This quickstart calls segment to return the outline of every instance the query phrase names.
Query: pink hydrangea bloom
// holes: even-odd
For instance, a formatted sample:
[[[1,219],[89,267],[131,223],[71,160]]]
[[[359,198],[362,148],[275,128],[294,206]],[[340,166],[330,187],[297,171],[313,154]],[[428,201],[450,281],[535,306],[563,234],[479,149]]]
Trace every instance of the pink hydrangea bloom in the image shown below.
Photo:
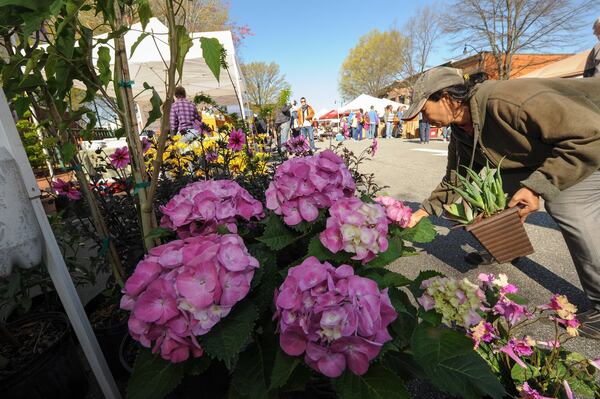
[[[243,147],[246,142],[245,136],[241,128],[237,130],[232,130],[229,136],[229,139],[227,147],[228,148],[234,151],[240,151],[244,148]]]
[[[321,243],[332,252],[336,253],[341,250],[357,254],[351,259],[360,260],[364,264],[374,259],[377,253],[385,252],[388,247],[387,235],[388,231],[388,221],[383,207],[377,204],[364,203],[359,198],[343,198],[334,203],[329,210],[330,215],[326,223],[326,230],[320,234]]]
[[[304,155],[310,152],[310,148],[308,140],[302,135],[291,138],[283,144],[288,152],[294,155]]]
[[[204,353],[195,337],[205,334],[229,312],[233,306],[247,295],[255,270],[259,265],[257,260],[249,254],[241,238],[235,234],[221,235],[213,234],[178,240],[152,249],[149,253],[138,265],[125,284],[121,301],[121,308],[131,311],[128,323],[130,333],[133,338],[165,359],[175,363],[187,360],[190,356],[199,357]]]
[[[367,372],[370,363],[379,353],[383,344],[391,339],[387,329],[390,323],[396,319],[397,314],[391,303],[386,289],[380,291],[374,281],[367,278],[356,276],[351,266],[343,265],[336,268],[327,262],[322,263],[315,257],[309,257],[301,265],[290,268],[286,278],[275,294],[276,313],[275,317],[278,321],[281,348],[290,356],[304,355],[305,362],[315,370],[331,378],[339,377],[347,367],[355,374],[361,375]]]
[[[319,210],[328,208],[340,199],[353,196],[355,189],[355,184],[350,173],[341,158],[330,150],[325,150],[313,156],[301,157],[289,159],[278,167],[274,178],[266,192],[266,207],[279,215],[283,215],[284,222],[288,225],[296,225],[303,221],[311,222],[317,219]]]
[[[111,164],[116,168],[125,168],[129,164],[130,160],[130,155],[126,146],[117,149],[114,153],[109,156]]]
[[[230,232],[237,233],[236,218],[240,217],[247,221],[254,217],[259,219],[264,216],[262,204],[252,196],[236,182],[229,180],[206,180],[192,183],[186,186],[165,205],[160,207],[162,214],[161,227],[176,230],[180,238],[185,238],[198,235],[214,233],[219,225],[226,225]]]
[[[397,200],[392,197],[386,196],[378,196],[374,201],[384,206],[387,216],[391,223],[398,224],[400,227],[405,228],[407,227],[410,221],[412,214],[412,210],[402,202]]]
[[[56,178],[51,185],[53,189],[57,195],[63,195],[67,197],[72,200],[77,200],[81,199],[81,193],[76,189],[74,187],[73,183],[69,182],[66,182],[59,178]]]

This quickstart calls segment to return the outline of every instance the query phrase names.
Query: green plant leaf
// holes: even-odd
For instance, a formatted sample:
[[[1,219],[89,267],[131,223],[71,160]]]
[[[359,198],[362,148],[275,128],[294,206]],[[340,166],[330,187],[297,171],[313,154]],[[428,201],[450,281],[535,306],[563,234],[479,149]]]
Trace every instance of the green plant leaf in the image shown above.
[[[150,230],[150,231],[145,237],[145,238],[156,239],[167,237],[173,237],[175,233],[171,230],[166,228],[158,227]]]
[[[505,296],[512,301],[520,305],[525,305],[529,304],[529,299],[528,299],[525,297],[515,294],[506,294]]]
[[[385,252],[377,254],[376,258],[369,262],[367,265],[373,267],[384,267],[388,265],[394,261],[402,256],[403,252],[403,239],[399,237],[395,236],[389,236],[388,239],[388,248]]]
[[[186,368],[185,363],[172,363],[164,360],[157,355],[152,354],[149,350],[141,350],[138,355],[135,362],[133,372],[128,382],[127,391],[127,399],[161,399],[177,387],[183,378]]]
[[[539,375],[539,369],[532,366],[528,363],[526,368],[524,368],[518,364],[514,364],[514,365],[511,371],[511,375],[512,379],[522,384],[524,382]]]
[[[342,250],[334,254],[326,248],[325,248],[321,242],[318,234],[313,236],[309,242],[307,256],[314,256],[322,262],[329,261],[334,262],[340,264],[351,264],[354,262],[350,259],[352,255]]]
[[[300,361],[297,357],[293,357],[286,354],[278,347],[275,358],[273,369],[271,373],[270,380],[270,386],[269,391],[284,386],[288,381],[293,372],[300,362]]]
[[[412,228],[406,228],[400,233],[400,237],[405,240],[410,242],[423,243],[427,243],[433,241],[437,235],[437,233],[430,219],[428,218],[422,218],[416,226]]]
[[[200,40],[204,59],[207,65],[217,80],[220,81],[220,72],[221,64],[220,59],[222,48],[223,48],[220,42],[215,38],[209,38],[201,37]]]
[[[285,225],[280,217],[272,213],[265,221],[265,229],[262,236],[256,239],[259,241],[267,245],[271,250],[278,251],[286,247],[296,241],[300,236],[296,234]]]
[[[132,46],[130,51],[130,55],[128,56],[132,57],[135,51],[139,45],[146,37],[150,35],[151,34],[147,32],[143,32],[136,40]]]
[[[145,90],[152,89],[152,96],[150,102],[152,106],[151,110],[148,115],[148,118],[143,130],[155,121],[161,118],[162,114],[161,107],[163,102],[158,93],[154,88],[150,86],[144,81],[143,86]]]
[[[440,389],[448,393],[467,399],[488,396],[499,399],[505,395],[504,388],[487,364],[473,348],[473,342],[462,333],[443,327],[434,327],[427,323],[422,323],[415,328],[412,340],[412,348],[415,360],[419,363],[431,381]]]
[[[256,342],[251,345],[243,352],[241,353],[232,376],[231,384],[237,392],[251,398],[266,398],[268,397],[263,365],[263,355],[260,347]]]
[[[183,67],[186,55],[193,44],[192,40],[186,28],[182,25],[178,25],[176,26],[178,42],[178,46],[177,69],[180,77],[183,73]]]
[[[359,376],[353,374],[350,370],[346,370],[343,375],[338,378],[334,381],[334,386],[339,398],[344,399],[406,399],[410,398],[402,380],[393,372],[380,364],[376,363],[370,365],[369,369],[366,374]]]
[[[148,0],[137,0],[138,8],[138,15],[143,29],[145,30],[147,24],[152,16],[152,11]]]
[[[98,54],[97,67],[100,74],[99,78],[103,86],[105,87],[109,84],[112,79],[112,72],[110,68],[110,51],[108,47],[102,46],[98,50]]]
[[[73,158],[75,155],[77,151],[75,144],[71,142],[67,142],[67,143],[63,145],[61,149],[61,153],[63,160],[65,164],[69,163]]]
[[[223,361],[230,370],[234,359],[247,342],[254,327],[255,322],[258,317],[258,312],[254,304],[248,300],[244,300],[236,305],[228,316],[223,319],[212,328],[210,332],[198,338],[206,352],[212,357]]]

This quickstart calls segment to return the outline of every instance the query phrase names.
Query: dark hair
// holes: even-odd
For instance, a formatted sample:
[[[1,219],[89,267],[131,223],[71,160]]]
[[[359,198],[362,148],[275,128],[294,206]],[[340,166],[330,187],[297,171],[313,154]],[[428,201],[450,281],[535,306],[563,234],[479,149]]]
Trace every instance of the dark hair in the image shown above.
[[[186,93],[185,88],[181,86],[177,86],[174,93],[175,97],[180,98],[184,98],[186,97]]]
[[[454,100],[461,102],[465,102],[469,100],[472,94],[474,87],[478,84],[488,79],[488,74],[485,72],[477,72],[472,74],[471,74],[465,79],[465,83],[463,84],[451,86],[441,89],[429,96],[429,99],[436,102],[440,100],[445,92]]]
[[[305,97],[301,97],[300,101],[304,100],[305,102],[306,100],[306,98]]]

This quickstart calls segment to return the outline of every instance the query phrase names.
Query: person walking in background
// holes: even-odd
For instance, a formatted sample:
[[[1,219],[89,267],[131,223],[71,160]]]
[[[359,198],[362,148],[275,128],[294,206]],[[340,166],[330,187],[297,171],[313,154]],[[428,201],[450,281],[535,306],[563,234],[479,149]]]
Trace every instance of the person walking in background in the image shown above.
[[[584,71],[583,77],[600,77],[600,17],[596,19],[593,25],[593,31],[595,35],[598,39],[598,42],[590,52],[587,59]]]
[[[293,100],[291,109],[290,110],[291,119],[290,122],[290,128],[294,137],[296,137],[299,135],[298,116],[298,108],[296,100]]]
[[[373,105],[372,105],[369,112],[368,113],[368,133],[367,138],[371,139],[375,138],[377,128],[378,118],[377,112],[375,110]]]
[[[400,138],[402,137],[403,125],[402,123],[403,107],[399,105],[395,113],[393,121],[394,125],[393,137]]]
[[[446,173],[439,185],[412,215],[408,227],[414,227],[421,218],[431,215],[442,215],[445,206],[460,199],[454,188],[458,173],[464,174],[463,166],[470,166],[478,170],[487,164],[498,168],[502,163],[503,187],[510,197],[508,208],[519,206],[518,213],[523,223],[528,215],[540,209],[540,197],[544,198],[544,207],[560,228],[578,274],[583,289],[592,306],[591,310],[577,314],[577,319],[582,323],[578,330],[580,335],[600,340],[600,184],[600,79],[523,79],[500,81],[486,81],[483,74],[472,74],[466,80],[462,70],[445,67],[429,69],[416,81],[412,107],[403,116],[409,120],[421,112],[425,119],[439,126],[452,125]]]
[[[279,147],[283,152],[284,148],[284,145],[288,138],[291,126],[291,110],[293,104],[289,103],[282,106],[278,111],[275,118],[275,128],[278,133]]]
[[[200,134],[193,128],[194,121],[202,121],[195,105],[186,98],[186,90],[181,86],[175,87],[175,101],[171,107],[169,120],[171,134],[175,134],[182,133],[184,141],[189,142]]]
[[[314,141],[313,123],[314,113],[315,115],[313,108],[309,105],[303,96],[300,100],[300,107],[298,110],[298,126],[300,126],[300,132],[305,138],[309,140],[310,147],[313,151],[317,149],[316,148]]]
[[[363,138],[364,118],[364,112],[362,108],[361,107],[355,115],[355,116],[357,123],[357,140],[362,140]]]
[[[388,105],[385,110],[384,119],[386,128],[385,129],[386,133],[386,138],[392,138],[393,129],[394,117],[395,115],[393,111],[392,105]]]
[[[419,126],[420,142],[421,144],[425,143],[429,144],[430,129],[430,125],[429,121],[423,118],[423,115],[420,111],[419,116]]]

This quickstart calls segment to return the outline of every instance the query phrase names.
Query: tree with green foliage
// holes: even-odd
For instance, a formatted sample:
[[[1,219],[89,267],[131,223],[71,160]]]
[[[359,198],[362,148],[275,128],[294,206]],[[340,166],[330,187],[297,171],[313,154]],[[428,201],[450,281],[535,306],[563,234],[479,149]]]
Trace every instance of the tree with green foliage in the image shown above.
[[[246,88],[250,104],[252,108],[260,112],[264,106],[276,104],[282,90],[289,89],[290,85],[285,79],[285,75],[281,74],[279,65],[274,62],[269,63],[263,62],[254,62],[242,65],[242,69],[246,82]]]
[[[405,50],[409,43],[406,37],[395,28],[384,32],[375,29],[360,38],[358,44],[352,48],[343,63],[340,70],[339,90],[345,99],[351,99],[363,93],[376,96],[387,86],[394,82],[402,72],[406,63]]]

